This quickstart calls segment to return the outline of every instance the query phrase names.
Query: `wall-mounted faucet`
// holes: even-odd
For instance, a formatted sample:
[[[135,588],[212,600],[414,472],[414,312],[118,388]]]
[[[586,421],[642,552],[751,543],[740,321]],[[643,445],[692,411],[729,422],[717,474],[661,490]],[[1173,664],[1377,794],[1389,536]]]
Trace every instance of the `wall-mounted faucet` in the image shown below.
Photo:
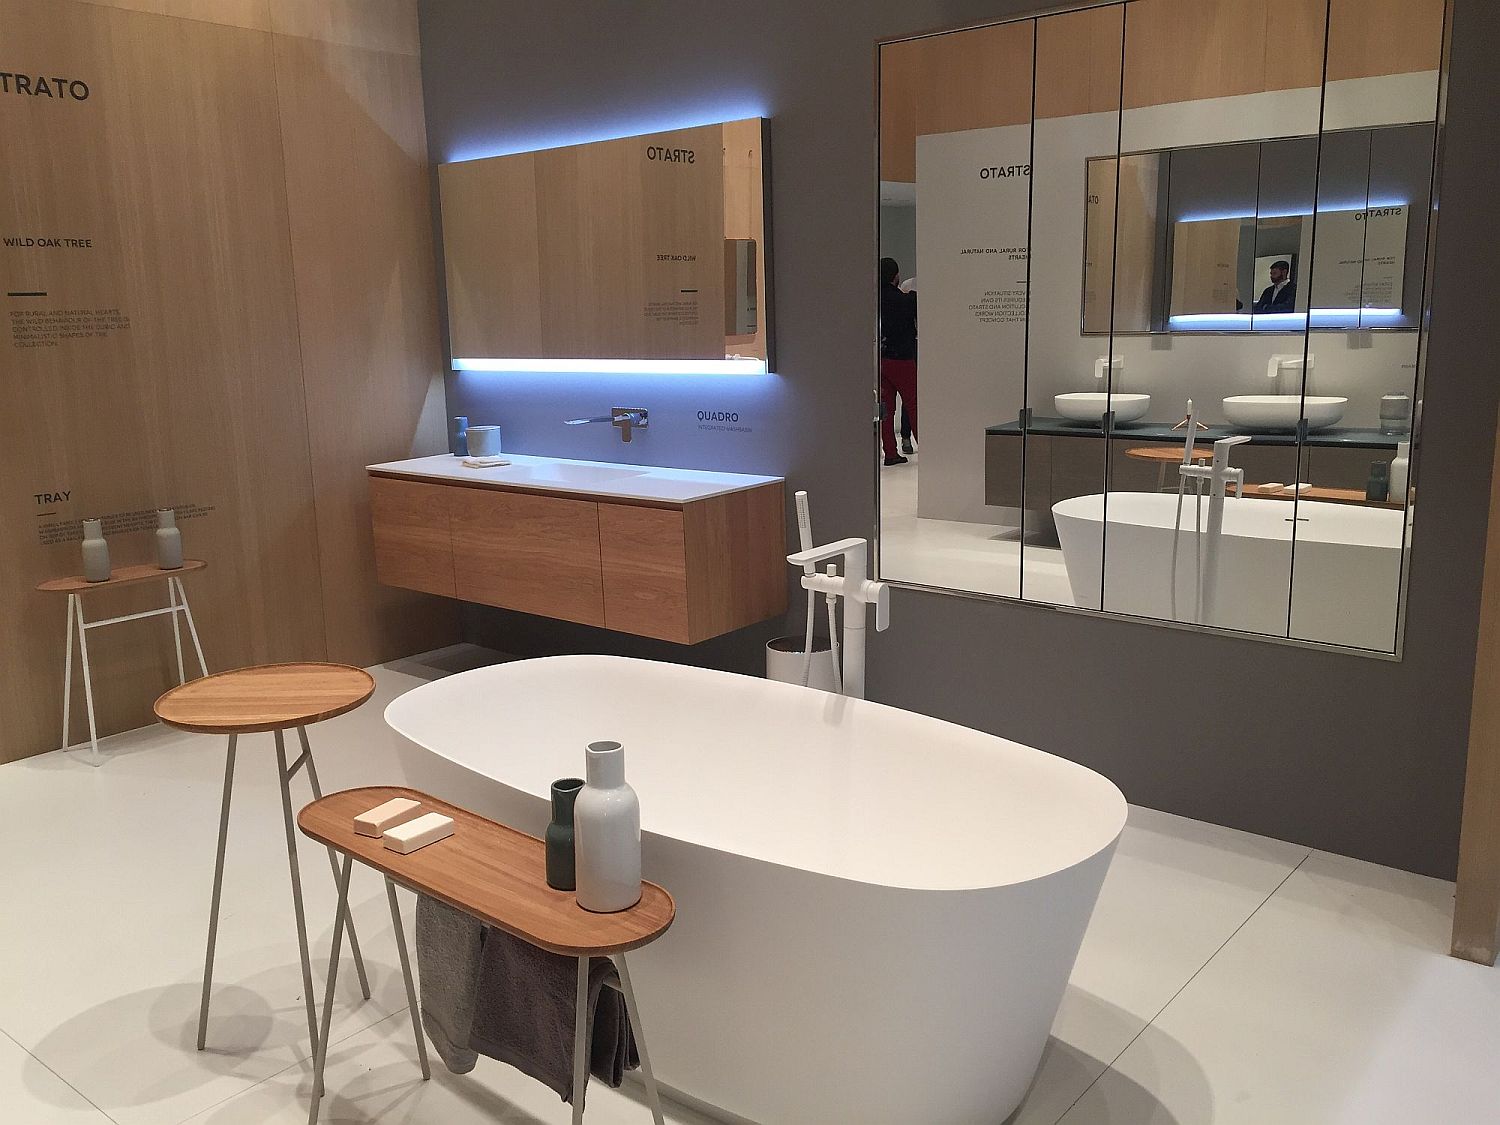
[[[1094,377],[1097,383],[1104,383],[1107,371],[1112,373],[1110,389],[1117,391],[1120,389],[1118,383],[1123,374],[1123,356],[1117,355],[1112,357],[1108,355],[1097,357],[1094,366]]]
[[[632,430],[648,428],[649,422],[649,411],[644,408],[617,408],[612,408],[610,415],[564,420],[566,425],[580,425],[594,423],[608,423],[620,430],[622,442],[629,443],[632,439]]]
[[[1295,388],[1291,393],[1283,390],[1284,377],[1291,372],[1301,372],[1304,368],[1310,371],[1314,365],[1314,356],[1310,353],[1304,355],[1300,353],[1291,354],[1273,354],[1268,360],[1267,377],[1273,384],[1272,392],[1277,394],[1300,393],[1301,387]]]

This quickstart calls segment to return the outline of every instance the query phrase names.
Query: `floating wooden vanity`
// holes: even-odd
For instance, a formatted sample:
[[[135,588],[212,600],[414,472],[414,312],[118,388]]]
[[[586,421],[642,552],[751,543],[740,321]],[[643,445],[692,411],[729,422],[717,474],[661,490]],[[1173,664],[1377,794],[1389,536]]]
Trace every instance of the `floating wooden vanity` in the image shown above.
[[[783,480],[775,478],[513,456],[509,467],[465,469],[460,458],[441,456],[368,467],[377,576],[385,584],[689,645],[782,614],[788,607]]]

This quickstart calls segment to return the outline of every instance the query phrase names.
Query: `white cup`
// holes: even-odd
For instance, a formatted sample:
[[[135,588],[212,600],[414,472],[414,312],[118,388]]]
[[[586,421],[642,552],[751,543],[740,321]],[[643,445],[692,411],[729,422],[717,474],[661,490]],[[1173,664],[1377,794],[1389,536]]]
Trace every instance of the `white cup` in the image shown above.
[[[468,450],[469,456],[486,457],[499,455],[502,450],[500,427],[495,426],[470,426],[467,431]]]

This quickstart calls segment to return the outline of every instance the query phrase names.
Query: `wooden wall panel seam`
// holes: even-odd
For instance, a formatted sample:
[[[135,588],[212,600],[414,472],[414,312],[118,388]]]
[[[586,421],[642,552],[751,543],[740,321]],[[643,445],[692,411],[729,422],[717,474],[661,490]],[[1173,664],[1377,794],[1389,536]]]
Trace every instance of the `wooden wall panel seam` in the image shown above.
[[[277,36],[273,33],[271,37],[271,58],[272,100],[276,110],[277,138],[282,157],[282,176],[283,190],[287,198],[287,222],[285,232],[288,257],[291,264],[291,279],[298,354],[301,360],[299,384],[301,389],[304,440],[307,450],[308,478],[312,501],[314,531],[320,527],[316,481],[313,466],[313,446],[307,389],[307,354],[303,338],[301,302],[297,299],[298,289],[297,251],[292,233],[290,180],[287,167],[288,156],[285,132],[285,123],[281,91],[280,66]],[[314,533],[313,541],[323,612],[321,616],[322,650],[318,658],[327,660],[330,651],[327,623],[327,577],[323,567],[321,535]]]

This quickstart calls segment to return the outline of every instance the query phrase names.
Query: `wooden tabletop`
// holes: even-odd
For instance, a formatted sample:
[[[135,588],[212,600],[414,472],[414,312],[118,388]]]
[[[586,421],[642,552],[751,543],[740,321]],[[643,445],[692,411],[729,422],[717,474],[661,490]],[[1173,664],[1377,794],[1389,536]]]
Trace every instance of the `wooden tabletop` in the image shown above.
[[[308,662],[254,666],[213,674],[170,689],[155,701],[154,712],[163,723],[181,729],[202,733],[249,733],[285,729],[319,722],[350,711],[369,698],[375,687],[374,678],[365,670],[344,664]]]
[[[113,569],[109,579],[97,582],[90,581],[81,575],[50,579],[37,584],[36,589],[40,591],[75,593],[111,588],[170,577],[206,568],[207,564],[204,560],[185,559],[181,568],[167,570],[161,569],[153,563],[127,566]]]
[[[1333,503],[1350,504],[1397,509],[1404,507],[1404,499],[1379,501],[1368,500],[1363,489],[1312,487],[1296,493],[1286,489],[1273,492],[1261,492],[1258,485],[1247,483],[1240,494],[1246,498],[1288,500],[1295,498]]]
[[[1134,447],[1125,450],[1125,456],[1135,459],[1157,462],[1183,463],[1184,442],[1152,446]],[[1213,456],[1211,448],[1195,448],[1193,455],[1194,462],[1210,462]]]
[[[406,886],[543,949],[568,956],[602,955],[640,948],[665,932],[676,916],[672,897],[658,885],[644,881],[642,898],[636,906],[617,913],[592,913],[578,906],[573,891],[557,891],[546,884],[544,844],[540,840],[423,793],[399,787],[369,787],[332,793],[303,807],[297,818],[301,830],[312,839],[348,854]],[[352,824],[356,816],[399,796],[420,802],[423,812],[438,812],[455,820],[454,835],[404,856],[385,848],[380,839],[357,835]]]

